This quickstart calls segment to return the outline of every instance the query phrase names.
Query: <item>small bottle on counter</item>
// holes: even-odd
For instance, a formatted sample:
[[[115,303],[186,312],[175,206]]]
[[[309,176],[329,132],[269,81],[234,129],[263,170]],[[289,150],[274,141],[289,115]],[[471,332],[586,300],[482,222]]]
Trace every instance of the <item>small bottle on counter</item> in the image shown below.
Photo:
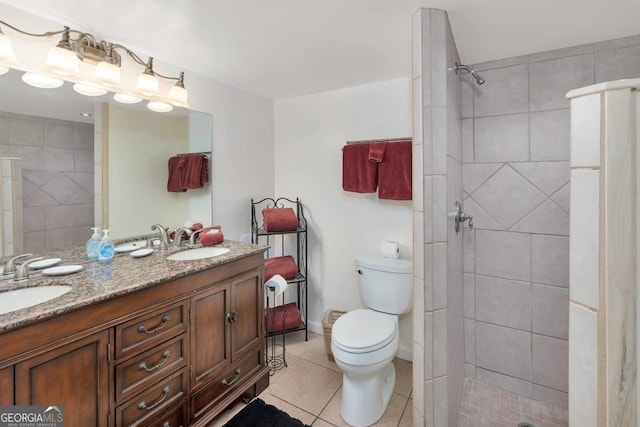
[[[101,263],[108,263],[113,259],[115,250],[114,246],[112,242],[109,237],[109,231],[110,230],[106,229],[102,231],[104,234],[100,242],[98,249],[98,261]]]
[[[98,259],[98,251],[101,240],[99,234],[99,227],[92,227],[93,233],[91,237],[86,244],[86,254],[88,259],[93,260]]]

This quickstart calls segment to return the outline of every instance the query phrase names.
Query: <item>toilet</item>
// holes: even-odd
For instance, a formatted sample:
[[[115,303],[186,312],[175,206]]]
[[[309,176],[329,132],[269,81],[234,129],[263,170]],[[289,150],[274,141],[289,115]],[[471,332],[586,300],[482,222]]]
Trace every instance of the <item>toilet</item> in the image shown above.
[[[356,257],[356,263],[361,295],[368,308],[350,311],[337,319],[332,328],[331,341],[331,349],[336,363],[343,373],[341,416],[349,424],[358,427],[371,425],[380,419],[384,413],[394,390],[396,377],[394,366],[392,362],[399,346],[398,316],[410,311],[412,307],[412,262],[407,260],[364,255]]]

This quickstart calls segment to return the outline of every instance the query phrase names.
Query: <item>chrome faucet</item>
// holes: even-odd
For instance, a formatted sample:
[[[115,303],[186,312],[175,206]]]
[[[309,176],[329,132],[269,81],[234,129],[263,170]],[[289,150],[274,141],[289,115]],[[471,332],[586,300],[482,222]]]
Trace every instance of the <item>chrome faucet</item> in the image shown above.
[[[196,241],[196,240],[202,231],[203,230],[201,227],[200,229],[194,230],[191,234],[189,240],[189,244],[191,245],[195,245]]]
[[[154,231],[158,231],[159,233],[160,241],[159,246],[160,250],[167,250],[169,247],[169,237],[167,231],[162,225],[158,224],[155,224],[151,226],[151,230]]]
[[[12,274],[16,272],[16,260],[24,258],[32,257],[34,253],[28,253],[24,254],[18,255],[12,258],[8,261],[7,261],[2,274],[7,275]]]
[[[28,266],[33,262],[38,261],[44,259],[44,257],[35,257],[37,258],[32,258],[22,263],[17,269],[14,276],[14,281],[20,281],[27,280],[29,277],[29,270]]]
[[[189,239],[193,231],[189,228],[187,227],[181,227],[175,231],[175,233],[173,241],[173,246],[179,247],[181,245],[182,241],[182,235],[186,235]]]

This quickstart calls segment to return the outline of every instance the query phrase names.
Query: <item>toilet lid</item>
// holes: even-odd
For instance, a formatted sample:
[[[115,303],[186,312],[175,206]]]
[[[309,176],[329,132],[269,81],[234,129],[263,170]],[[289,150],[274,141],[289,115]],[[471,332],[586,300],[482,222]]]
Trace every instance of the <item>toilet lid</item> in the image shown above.
[[[397,325],[396,316],[378,312],[367,309],[358,309],[347,313],[337,319],[332,329],[332,339],[337,346],[345,351],[353,353],[362,353],[374,351],[385,346],[394,339],[397,332]]]

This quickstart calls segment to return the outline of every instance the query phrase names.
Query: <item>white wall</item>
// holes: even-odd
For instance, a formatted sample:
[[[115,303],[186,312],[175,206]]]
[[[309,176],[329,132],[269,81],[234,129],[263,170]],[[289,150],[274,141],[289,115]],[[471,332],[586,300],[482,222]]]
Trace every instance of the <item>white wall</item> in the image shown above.
[[[309,323],[312,330],[321,332],[320,320],[323,312],[330,308],[349,310],[364,306],[358,291],[354,260],[358,254],[378,254],[381,242],[387,239],[398,240],[401,244],[401,258],[412,258],[411,201],[387,201],[378,199],[376,194],[360,194],[344,192],[342,188],[342,147],[347,140],[388,138],[412,136],[410,85],[408,78],[389,81],[284,100],[275,101],[275,196],[301,199],[309,224]],[[401,317],[401,357],[410,358],[411,346],[411,313]]]
[[[180,70],[185,71],[185,85],[188,90],[191,109],[208,113],[213,116],[213,149],[210,174],[213,194],[213,215],[212,222],[223,225],[226,238],[237,240],[242,233],[250,233],[250,198],[257,194],[274,194],[273,121],[273,101],[249,93],[189,71],[189,64],[173,65],[162,61],[163,50],[150,39],[147,46],[136,46],[141,50],[136,52],[142,57],[154,56],[154,69],[165,75],[176,75]],[[2,28],[11,39],[23,69],[35,69],[43,64],[49,47],[57,42],[53,39],[36,39],[18,35],[14,30]],[[32,32],[40,32],[61,28],[63,25],[0,3],[0,17],[13,25]],[[123,82],[133,84],[136,75],[143,70],[125,61],[123,72]],[[108,28],[92,28],[73,21],[75,29],[92,31],[98,37],[107,32]],[[89,65],[81,64],[81,76],[87,76],[92,69]],[[108,38],[113,42],[124,41]],[[165,91],[168,84],[164,83]]]

